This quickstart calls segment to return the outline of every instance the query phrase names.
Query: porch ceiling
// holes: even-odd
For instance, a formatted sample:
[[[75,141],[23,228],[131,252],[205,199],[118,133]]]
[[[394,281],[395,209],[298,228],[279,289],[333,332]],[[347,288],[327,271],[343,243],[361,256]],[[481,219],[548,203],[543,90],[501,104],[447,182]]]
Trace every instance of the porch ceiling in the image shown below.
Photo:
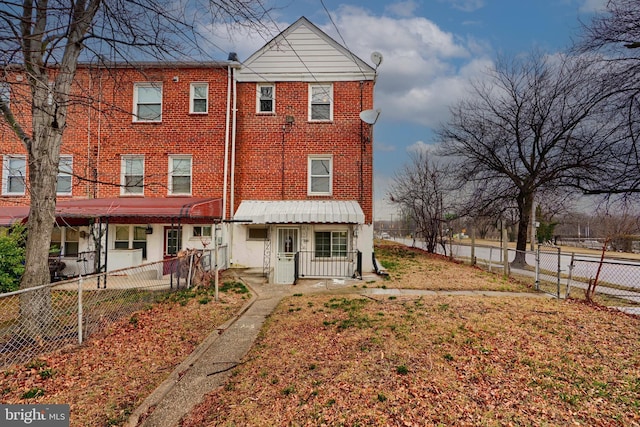
[[[250,221],[255,224],[279,224],[302,223],[332,223],[363,224],[365,217],[363,211],[357,201],[346,201],[324,200],[320,201],[308,200],[266,201],[256,201],[251,200],[241,202],[234,216],[234,220],[240,222],[244,220]]]

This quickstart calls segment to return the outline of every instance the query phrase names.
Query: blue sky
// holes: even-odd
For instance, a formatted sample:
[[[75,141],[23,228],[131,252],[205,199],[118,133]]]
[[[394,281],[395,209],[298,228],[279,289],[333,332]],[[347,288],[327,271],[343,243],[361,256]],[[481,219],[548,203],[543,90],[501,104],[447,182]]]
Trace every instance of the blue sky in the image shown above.
[[[382,53],[384,60],[378,70],[374,107],[383,109],[375,128],[374,160],[375,219],[389,219],[394,210],[385,200],[388,187],[395,173],[407,163],[409,153],[433,144],[433,130],[448,117],[448,108],[465,94],[469,80],[478,77],[491,65],[499,54],[513,55],[538,49],[552,54],[568,46],[579,32],[580,20],[587,22],[593,13],[603,8],[607,0],[418,0],[396,1],[354,0],[270,0],[265,3],[275,8],[269,13],[268,33],[250,34],[241,32],[229,33],[228,28],[220,29],[214,43],[224,52],[235,51],[243,60],[300,17],[304,16],[371,65],[370,55],[374,50]]]

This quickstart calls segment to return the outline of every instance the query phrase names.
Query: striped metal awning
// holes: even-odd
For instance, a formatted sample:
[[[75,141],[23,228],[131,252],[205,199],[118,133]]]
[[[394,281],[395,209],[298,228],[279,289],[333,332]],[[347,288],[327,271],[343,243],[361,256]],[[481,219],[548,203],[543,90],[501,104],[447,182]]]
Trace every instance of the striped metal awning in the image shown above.
[[[254,224],[289,224],[300,223],[363,224],[365,219],[364,213],[357,201],[346,201],[324,200],[320,201],[308,200],[264,201],[248,200],[241,203],[234,215],[234,221],[241,222],[245,220]]]

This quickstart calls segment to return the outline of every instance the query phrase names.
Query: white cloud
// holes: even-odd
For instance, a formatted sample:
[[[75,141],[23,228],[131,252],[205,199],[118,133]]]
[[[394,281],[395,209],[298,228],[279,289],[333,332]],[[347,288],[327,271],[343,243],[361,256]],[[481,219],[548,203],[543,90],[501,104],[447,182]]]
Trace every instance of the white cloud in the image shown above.
[[[479,9],[483,7],[485,3],[484,0],[443,0],[446,2],[450,3],[453,8],[466,12],[472,12]]]
[[[396,150],[396,148],[394,145],[386,144],[377,140],[374,140],[374,148],[376,152],[391,152]]]
[[[409,17],[413,15],[418,6],[417,2],[410,0],[405,1],[401,1],[385,6],[385,13],[393,15],[400,17]]]
[[[361,58],[368,60],[372,51],[383,53],[384,61],[378,70],[379,76],[376,85],[376,106],[382,108],[385,122],[408,122],[429,126],[436,126],[448,116],[448,106],[465,93],[469,77],[480,72],[483,67],[491,63],[486,57],[489,53],[489,47],[476,40],[463,40],[441,29],[433,22],[423,17],[403,17],[377,16],[365,9],[353,6],[341,6],[334,14],[334,21],[340,31],[339,35],[331,23],[320,27],[338,41],[344,38],[348,48]]]

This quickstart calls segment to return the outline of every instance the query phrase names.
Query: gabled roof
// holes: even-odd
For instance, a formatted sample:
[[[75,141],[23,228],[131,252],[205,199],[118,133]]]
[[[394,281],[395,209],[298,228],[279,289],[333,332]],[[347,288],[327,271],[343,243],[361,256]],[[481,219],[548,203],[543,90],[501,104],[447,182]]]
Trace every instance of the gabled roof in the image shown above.
[[[360,205],[355,201],[346,201],[324,200],[319,201],[309,200],[269,201],[246,200],[241,202],[234,216],[235,221],[249,221],[255,224],[297,224],[301,223],[334,224],[363,224],[365,217]]]
[[[294,23],[243,62],[241,68],[236,76],[239,81],[273,82],[278,81],[331,81],[374,80],[376,70],[333,39],[303,16]]]

